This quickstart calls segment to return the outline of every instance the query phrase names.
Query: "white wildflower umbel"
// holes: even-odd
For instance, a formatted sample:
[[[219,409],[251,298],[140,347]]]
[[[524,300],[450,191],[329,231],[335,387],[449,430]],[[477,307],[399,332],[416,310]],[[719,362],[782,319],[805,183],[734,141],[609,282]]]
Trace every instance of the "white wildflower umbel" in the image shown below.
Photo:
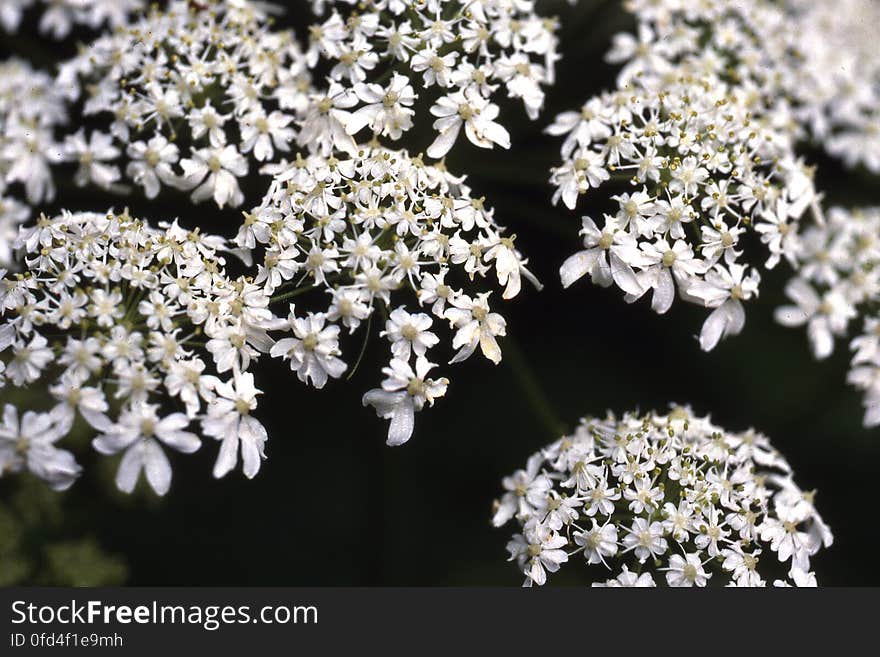
[[[415,413],[444,395],[449,381],[433,373],[440,362],[458,363],[479,352],[494,364],[501,360],[501,339],[507,326],[497,307],[519,293],[522,275],[534,280],[514,244],[483,199],[473,197],[466,183],[442,167],[428,165],[404,151],[391,150],[374,144],[361,147],[356,156],[326,157],[318,154],[265,168],[276,175],[262,204],[247,213],[235,241],[238,247],[253,252],[258,271],[253,283],[273,305],[296,296],[287,321],[273,325],[271,356],[286,360],[302,381],[321,388],[344,375],[352,376],[369,342],[385,342],[389,360],[380,385],[364,394],[363,403],[373,408],[378,416],[390,420],[388,444],[400,445],[412,436]]]
[[[10,268],[15,260],[11,249],[20,225],[32,217],[33,211],[29,206],[53,199],[56,192],[50,167],[62,160],[62,147],[56,140],[56,133],[67,120],[67,109],[62,95],[50,75],[33,69],[23,60],[13,58],[0,62],[0,267]]]
[[[59,449],[79,416],[97,432],[92,446],[102,454],[122,453],[116,481],[121,491],[132,492],[142,472],[155,492],[163,496],[171,486],[172,466],[165,449],[191,454],[202,442],[188,427],[199,424],[203,434],[223,439],[215,475],[223,476],[235,466],[240,445],[245,474],[251,478],[258,471],[267,432],[251,414],[256,406],[253,376],[246,371],[250,363],[272,345],[266,331],[277,323],[260,291],[248,279],[227,277],[221,251],[226,249],[225,239],[182,229],[176,222],[153,227],[129,214],[66,213],[52,219],[41,215],[35,226],[23,229],[14,245],[24,253],[26,273],[5,277],[0,283],[0,358],[5,364],[5,386],[46,389],[58,403],[47,413],[25,410],[17,427],[17,408],[7,403],[0,432],[0,468],[5,474],[27,468],[57,488],[68,487],[80,472],[70,453]]]
[[[75,26],[82,26],[95,30],[105,26],[109,28],[117,28],[125,24],[132,13],[142,10],[147,3],[143,0],[3,0],[0,4],[0,29],[13,34],[19,29],[25,10],[36,4],[39,11],[38,27],[41,34],[56,40],[61,40],[67,37]]]
[[[98,37],[77,56],[61,65],[57,83],[71,100],[84,99],[84,115],[97,118],[97,128],[89,134],[70,137],[67,158],[79,162],[78,183],[94,182],[106,186],[120,175],[119,169],[151,199],[165,186],[192,190],[192,201],[213,200],[218,207],[239,206],[245,201],[238,181],[249,173],[251,161],[263,162],[289,150],[297,132],[296,121],[304,118],[310,79],[305,60],[291,32],[272,32],[261,2],[205,3],[171,0],[163,11],[155,8],[115,32]],[[124,152],[129,162],[121,168],[110,163]]]
[[[807,227],[800,237],[804,248],[794,274],[784,290],[792,303],[776,309],[776,320],[785,326],[804,327],[814,356],[819,359],[827,358],[833,352],[836,339],[846,337],[855,321],[860,325],[859,334],[849,342],[853,354],[848,381],[863,393],[865,427],[877,426],[880,422],[880,332],[878,328],[878,303],[880,299],[880,208],[872,207],[850,210],[834,207],[827,212],[824,223]]]
[[[526,578],[525,585],[541,584],[561,566],[583,569],[593,586],[756,586],[815,583],[809,561],[822,547],[829,547],[834,539],[813,505],[815,492],[804,492],[794,483],[789,465],[771,446],[767,438],[753,431],[730,433],[685,408],[675,407],[667,414],[629,414],[583,419],[574,434],[565,436],[530,457],[527,468],[504,480],[505,494],[495,505],[495,527],[515,519],[520,528],[508,545],[508,551]]]
[[[581,195],[628,183],[632,191],[610,197],[616,203],[601,221],[583,217],[583,249],[564,262],[559,272],[566,288],[587,274],[598,285],[617,285],[630,303],[650,293],[655,312],[666,313],[677,298],[712,309],[699,337],[702,350],[712,350],[723,337],[738,334],[745,324],[744,303],[758,296],[760,274],[754,266],[762,261],[768,270],[782,260],[795,264],[802,248],[797,226],[809,210],[821,217],[810,169],[801,162],[794,148],[803,133],[795,109],[778,99],[792,97],[782,81],[796,76],[800,61],[791,57],[797,30],[789,25],[785,8],[765,0],[750,0],[739,3],[630,3],[638,24],[637,34],[619,34],[607,59],[623,64],[615,89],[589,98],[579,110],[560,114],[546,132],[563,138],[560,164],[552,170],[553,199],[574,210]],[[751,232],[761,239],[746,239]]]
[[[365,130],[397,140],[414,125],[412,106],[416,93],[429,104],[437,136],[426,152],[429,157],[438,159],[447,155],[463,132],[470,143],[483,148],[510,148],[510,136],[499,121],[498,98],[520,99],[529,117],[536,120],[544,104],[544,88],[554,82],[554,67],[558,58],[555,20],[539,15],[532,0],[477,2],[466,0],[373,0],[365,5],[354,0],[321,0],[311,3],[321,20],[309,28],[308,66],[327,66],[333,93],[315,96],[318,103],[348,93],[362,104],[343,125],[352,136]],[[331,142],[329,123],[324,134],[312,134],[309,145]]]
[[[790,9],[786,17],[788,29],[775,32],[775,38],[793,42],[798,56],[795,66],[787,66],[780,80],[796,100],[795,109],[799,123],[804,126],[812,138],[828,152],[850,167],[862,165],[874,174],[880,173],[880,55],[876,46],[875,26],[880,23],[880,8],[876,3],[859,0],[840,0],[817,2],[809,0],[792,0],[784,4]]]

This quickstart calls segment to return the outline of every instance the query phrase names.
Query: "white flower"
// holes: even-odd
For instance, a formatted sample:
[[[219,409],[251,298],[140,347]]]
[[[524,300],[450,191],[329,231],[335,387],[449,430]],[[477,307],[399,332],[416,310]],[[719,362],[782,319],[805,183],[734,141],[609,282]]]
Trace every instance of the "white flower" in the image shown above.
[[[264,447],[268,437],[264,426],[250,414],[257,406],[256,396],[263,392],[255,388],[253,374],[248,372],[235,376],[232,382],[216,381],[212,387],[218,396],[208,407],[207,417],[202,423],[205,434],[223,440],[213,473],[216,478],[223,477],[237,466],[239,450],[243,463],[243,472],[248,478],[252,478],[259,472],[261,460],[265,458]]]
[[[496,339],[507,331],[503,315],[489,310],[489,294],[503,286],[503,298],[511,298],[520,291],[522,277],[533,280],[523,257],[484,199],[474,197],[462,178],[405,152],[381,147],[374,142],[361,147],[355,157],[338,152],[327,158],[319,152],[262,168],[274,178],[262,203],[245,214],[234,243],[255,259],[259,298],[276,303],[304,294],[302,306],[310,308],[329,338],[314,350],[318,360],[304,347],[312,342],[298,321],[265,325],[276,345],[268,345],[274,356],[291,357],[291,366],[303,379],[319,385],[345,371],[345,363],[365,363],[376,333],[390,342],[392,358],[404,362],[391,364],[385,371],[396,370],[391,390],[367,392],[381,417],[398,419],[392,423],[392,442],[403,442],[411,433],[412,416],[429,399],[439,395],[447,381],[426,396],[419,393],[421,384],[415,382],[411,401],[404,390],[429,358],[430,351],[444,343],[454,349],[453,363],[468,357],[479,348],[495,363],[502,356]],[[221,372],[230,371],[239,355],[235,334],[207,342]],[[322,27],[324,41],[340,26]],[[340,339],[340,334],[352,334],[351,340]]]
[[[425,305],[430,304],[430,310],[433,315],[442,317],[447,303],[453,291],[451,287],[445,283],[445,278],[448,273],[448,269],[443,268],[436,274],[428,273],[424,273],[421,278],[421,286],[418,292],[419,303]]]
[[[605,558],[613,556],[618,552],[617,535],[617,527],[613,524],[607,523],[600,526],[594,518],[592,522],[592,528],[586,531],[574,532],[573,537],[574,542],[584,550],[584,556],[589,564],[605,563]]]
[[[855,310],[839,292],[831,291],[820,297],[804,279],[796,278],[790,281],[786,287],[786,295],[798,305],[779,307],[775,314],[776,321],[786,326],[799,326],[807,324],[807,332],[816,358],[825,358],[831,355],[834,345],[834,337],[844,334],[849,322],[855,315]]]
[[[803,229],[811,217],[820,228],[825,224],[820,196],[814,188],[813,171],[798,155],[798,146],[812,138],[827,147],[854,116],[876,115],[867,94],[844,110],[836,99],[870,87],[880,71],[858,37],[863,31],[844,17],[831,16],[827,3],[797,2],[783,5],[754,1],[693,6],[684,3],[630,3],[636,26],[632,33],[617,35],[607,60],[623,65],[613,89],[588,98],[579,111],[562,112],[546,132],[561,138],[560,163],[551,169],[554,198],[574,210],[581,195],[613,179],[642,187],[639,192],[609,196],[617,205],[593,231],[599,234],[624,229],[643,257],[621,261],[637,275],[640,287],[654,289],[653,309],[666,313],[676,296],[711,309],[700,336],[701,348],[711,350],[723,337],[741,332],[746,318],[742,302],[757,296],[760,273],[746,265],[763,259],[768,270],[784,259],[811,283],[830,285],[835,278],[854,273],[855,285],[846,285],[850,304],[876,293],[880,280],[871,266],[860,269],[844,264],[846,249],[823,230]],[[565,285],[588,272],[604,286],[609,281],[594,273],[593,243],[566,262],[562,270]],[[852,87],[843,89],[825,59],[843,65]],[[820,17],[828,23],[822,31],[841,37],[829,48],[813,22]],[[854,153],[852,161],[880,161]],[[627,292],[627,302],[641,296],[636,289]],[[876,143],[875,139],[864,132],[864,143]],[[860,77],[850,77],[852,69],[860,69]]]
[[[66,490],[80,475],[81,469],[71,453],[56,448],[55,444],[66,432],[63,427],[59,427],[52,414],[27,411],[19,419],[17,407],[7,403],[4,407],[0,432],[0,476],[25,469],[47,482],[55,490]]]
[[[473,92],[464,92],[456,91],[439,99],[430,112],[437,118],[432,127],[440,133],[427,151],[428,156],[437,159],[444,157],[451,149],[457,139],[463,125],[466,135],[471,143],[482,148],[492,148],[495,143],[505,149],[510,148],[510,137],[508,132],[494,120],[499,115],[499,108]]]
[[[229,117],[228,115],[219,113],[213,106],[209,98],[207,99],[204,106],[195,108],[189,113],[188,121],[192,131],[192,137],[195,139],[200,139],[207,134],[210,145],[214,148],[226,145],[227,137],[224,126]]]
[[[495,269],[499,284],[505,286],[502,296],[503,299],[511,299],[518,295],[521,290],[521,276],[525,275],[539,292],[543,287],[536,277],[525,267],[526,262],[513,246],[515,236],[508,238],[503,238],[489,248],[483,255],[484,260],[488,262],[495,261]]]
[[[112,144],[112,136],[98,131],[93,131],[87,141],[84,130],[80,129],[76,134],[66,138],[64,145],[65,159],[79,163],[79,167],[75,175],[75,181],[77,185],[82,186],[92,182],[101,187],[107,188],[119,179],[120,173],[116,166],[105,163],[114,160],[121,154],[121,150]]]
[[[521,99],[529,118],[537,119],[544,102],[544,87],[555,82],[554,64],[558,59],[557,21],[537,14],[533,2],[471,2],[467,0],[447,0],[422,3],[405,0],[384,0],[374,6],[360,7],[348,1],[329,3],[317,0],[312,3],[320,16],[331,3],[333,11],[320,22],[309,27],[310,43],[306,58],[309,67],[329,71],[330,85],[356,95],[365,105],[349,116],[341,115],[339,124],[353,136],[368,125],[374,133],[397,140],[413,125],[414,80],[420,81],[419,93],[436,118],[435,129],[440,133],[427,152],[429,157],[441,159],[452,148],[464,124],[469,140],[480,147],[509,146],[510,137],[498,121],[497,96]],[[330,140],[327,129],[299,141],[310,149],[329,156],[328,145],[335,141],[337,149],[354,153],[342,138]]]
[[[113,159],[124,151],[129,161],[123,168],[126,177],[144,188],[149,198],[155,197],[161,183],[195,189],[192,199],[198,202],[212,197],[219,207],[244,202],[236,179],[248,174],[250,160],[261,162],[271,159],[277,151],[286,151],[297,135],[294,125],[305,116],[312,85],[304,55],[292,32],[271,29],[269,15],[259,3],[237,1],[203,7],[183,0],[172,0],[128,20],[130,10],[142,4],[142,0],[64,0],[57,4],[61,15],[88,13],[95,28],[104,22],[126,27],[99,35],[70,60],[60,64],[56,87],[72,101],[83,100],[83,113],[97,128],[91,146],[78,134],[67,139],[68,158],[80,160],[79,182],[89,179],[105,186],[119,178],[118,170],[99,161]],[[182,177],[176,168],[179,159]]]
[[[675,289],[674,280],[686,289],[701,270],[702,264],[696,259],[690,246],[682,240],[677,240],[671,245],[663,238],[654,243],[642,243],[641,247],[644,255],[644,268],[638,276],[643,289],[653,289],[652,308],[659,314],[663,314],[669,310],[675,298]]]
[[[492,522],[494,526],[499,527],[503,525],[518,514],[526,512],[530,507],[541,506],[548,492],[552,486],[550,479],[540,471],[542,459],[539,455],[534,455],[529,460],[525,470],[519,470],[512,475],[503,479],[502,484],[507,492],[495,506],[495,511]]]
[[[599,285],[606,287],[614,283],[628,294],[639,297],[644,291],[633,269],[632,264],[641,261],[636,242],[628,233],[620,228],[613,219],[606,219],[604,230],[600,230],[592,219],[586,216],[582,218],[583,225],[581,232],[585,249],[568,258],[560,268],[560,276],[564,287],[568,287],[587,274]]]
[[[555,206],[561,198],[567,209],[575,209],[579,195],[586,193],[588,189],[598,187],[605,181],[610,180],[610,175],[605,165],[605,158],[601,153],[582,148],[573,153],[573,158],[562,165],[551,170],[551,183],[557,188],[551,200]]]
[[[547,526],[539,524],[535,524],[526,527],[524,537],[518,537],[507,547],[511,554],[511,559],[517,558],[524,562],[524,572],[527,586],[534,583],[542,587],[546,582],[548,572],[552,573],[559,570],[560,565],[568,561],[568,554],[562,549],[567,543],[567,539]]]
[[[327,318],[330,322],[340,320],[352,332],[358,328],[363,320],[369,317],[371,312],[371,307],[367,304],[369,297],[363,290],[346,288],[332,291],[333,300],[328,309]]]
[[[201,408],[201,400],[211,401],[212,397],[210,382],[210,378],[203,374],[207,366],[201,358],[196,357],[191,360],[174,359],[168,362],[168,373],[165,378],[164,383],[169,395],[179,398],[185,404],[187,416],[195,419]]]
[[[758,560],[758,555],[745,552],[738,545],[734,544],[733,546],[722,551],[722,555],[724,559],[722,566],[726,571],[731,571],[734,580],[738,586],[754,587],[757,586],[764,586],[765,582],[757,571]]]
[[[301,143],[313,144],[316,150],[325,156],[329,156],[335,149],[353,155],[358,150],[347,128],[353,116],[348,110],[358,104],[358,98],[354,93],[333,82],[324,95],[316,94],[312,98],[302,124],[299,139]]]
[[[190,420],[183,413],[174,413],[160,419],[157,413],[158,405],[138,404],[121,414],[119,422],[109,427],[93,441],[93,447],[102,454],[113,454],[124,451],[116,477],[116,485],[121,491],[129,493],[133,491],[142,471],[151,487],[159,495],[165,495],[170,487],[172,472],[171,466],[162,448],[162,444],[184,453],[193,453],[200,447],[201,443],[196,435],[182,430],[190,424]]]
[[[490,311],[488,303],[489,293],[484,293],[472,298],[466,295],[461,295],[451,301],[452,308],[446,309],[444,316],[457,330],[452,346],[459,350],[449,363],[460,362],[470,357],[479,345],[484,356],[495,364],[501,362],[501,351],[495,337],[506,335],[506,322],[502,316]]]
[[[677,554],[670,557],[668,569],[666,569],[666,580],[670,587],[705,587],[711,575],[706,573],[704,569],[698,553],[688,553],[683,557]]]
[[[132,143],[127,147],[126,154],[133,160],[126,166],[126,175],[139,185],[143,187],[147,198],[155,198],[158,194],[162,183],[173,186],[178,182],[177,176],[172,169],[172,165],[176,164],[179,158],[179,148],[174,144],[170,143],[161,135],[155,135],[147,142],[140,141]]]
[[[402,307],[392,312],[381,335],[387,338],[392,343],[391,350],[394,357],[404,360],[408,360],[412,352],[417,356],[424,356],[427,350],[439,342],[439,338],[433,333],[428,330],[433,323],[431,317],[423,313],[411,314]]]
[[[650,572],[645,572],[640,574],[631,572],[625,564],[621,573],[615,579],[610,579],[603,583],[593,583],[592,587],[609,587],[616,588],[620,587],[631,588],[646,588],[657,587]]]
[[[188,189],[195,188],[192,194],[193,201],[199,202],[212,197],[221,209],[227,204],[236,207],[243,203],[244,197],[236,178],[245,176],[248,171],[248,162],[233,145],[199,149],[192,153],[193,157],[182,159],[180,163],[184,176],[181,184]]]
[[[700,335],[700,347],[705,351],[711,351],[723,337],[740,334],[745,323],[745,313],[742,303],[757,295],[760,276],[757,271],[752,270],[746,276],[746,267],[733,263],[728,268],[719,264],[706,274],[705,279],[698,280],[686,290],[689,295],[702,299],[707,307],[716,308],[705,320]]]
[[[53,416],[62,430],[62,435],[66,435],[70,430],[75,419],[77,410],[92,427],[99,428],[106,426],[109,422],[106,413],[109,409],[103,392],[98,388],[83,386],[81,382],[65,374],[61,378],[57,384],[50,386],[49,391],[59,402],[52,411]]]
[[[310,382],[317,388],[323,388],[329,378],[339,378],[348,367],[338,356],[340,352],[338,346],[339,327],[335,325],[326,326],[326,316],[322,313],[310,313],[304,318],[296,318],[295,307],[291,304],[288,322],[295,337],[281,339],[272,346],[270,353],[271,357],[280,357],[290,360],[291,370],[295,370],[300,380],[304,382]]]
[[[394,73],[386,88],[376,84],[358,84],[353,89],[359,100],[368,103],[354,112],[346,127],[351,134],[356,134],[364,127],[368,126],[375,134],[389,137],[395,140],[400,139],[402,133],[412,128],[415,111],[410,108],[418,97],[406,76]]]
[[[441,56],[432,48],[426,48],[415,53],[411,60],[412,71],[423,73],[423,82],[426,87],[437,85],[441,87],[449,87],[451,83],[451,74],[459,53],[452,52]]]
[[[797,233],[790,224],[790,219],[797,216],[788,202],[783,197],[777,200],[775,210],[766,209],[761,217],[764,221],[755,225],[755,230],[761,234],[761,239],[768,247],[771,254],[767,261],[766,266],[771,269],[778,263],[782,255],[786,254],[791,258],[797,251],[796,241]]]
[[[22,386],[38,379],[46,366],[54,360],[54,354],[48,346],[47,339],[35,332],[30,341],[26,343],[22,342],[13,348],[12,359],[7,363],[5,375],[15,386]]]
[[[663,528],[660,522],[650,522],[644,518],[636,518],[632,526],[628,529],[629,533],[623,538],[624,551],[633,551],[639,562],[643,563],[648,557],[662,555],[667,549],[667,541],[663,537]]]
[[[382,388],[370,390],[363,397],[363,406],[373,406],[379,417],[390,420],[387,443],[392,446],[398,446],[410,440],[414,427],[414,413],[423,409],[425,402],[432,406],[435,399],[444,395],[448,384],[448,379],[429,379],[426,375],[436,366],[423,357],[416,358],[415,370],[405,361],[394,357],[388,367],[383,370],[387,377],[382,383]]]
[[[265,161],[273,157],[275,148],[281,151],[289,151],[289,144],[295,136],[295,131],[288,126],[294,120],[292,116],[284,114],[279,111],[274,111],[267,115],[263,109],[255,110],[244,116],[240,122],[241,128],[241,152],[246,153],[252,151],[257,161]]]
[[[75,25],[85,26],[91,29],[97,29],[105,24],[114,28],[124,25],[132,13],[143,9],[145,3],[141,0],[77,0],[51,1],[41,0],[37,3],[41,13],[39,23],[40,33],[55,40],[61,40],[68,36]],[[33,5],[35,0],[4,0],[0,5],[0,22],[6,31],[13,33],[17,31],[22,15],[22,10]]]

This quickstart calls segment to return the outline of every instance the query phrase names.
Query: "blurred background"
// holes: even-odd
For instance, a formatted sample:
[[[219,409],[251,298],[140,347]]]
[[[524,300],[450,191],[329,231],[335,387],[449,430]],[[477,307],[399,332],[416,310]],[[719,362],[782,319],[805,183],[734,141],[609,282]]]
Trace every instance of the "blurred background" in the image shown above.
[[[524,465],[528,455],[573,428],[581,416],[633,409],[665,409],[670,401],[689,405],[731,431],[754,427],[767,434],[792,465],[802,488],[818,489],[817,508],[835,532],[836,543],[812,562],[824,585],[880,585],[872,551],[880,536],[873,519],[877,474],[880,470],[880,430],[862,430],[860,396],[844,383],[850,354],[842,340],[830,361],[814,362],[804,332],[776,326],[771,313],[784,300],[785,266],[765,275],[760,299],[747,305],[747,324],[742,336],[726,340],[710,354],[701,353],[696,339],[706,312],[678,301],[666,316],[654,315],[647,300],[628,306],[617,289],[604,290],[583,281],[563,292],[557,268],[577,248],[581,214],[601,215],[612,188],[588,198],[576,214],[551,206],[547,170],[557,162],[559,141],[542,135],[542,129],[558,112],[579,107],[589,96],[613,84],[615,70],[601,60],[614,32],[631,27],[618,2],[583,2],[576,8],[548,0],[546,12],[560,16],[563,59],[543,117],[532,124],[512,102],[502,107],[502,118],[514,138],[512,150],[484,152],[462,144],[447,161],[452,172],[467,173],[476,195],[485,195],[500,223],[508,226],[546,289],[540,294],[530,287],[501,309],[509,324],[502,363],[496,367],[480,357],[442,372],[453,380],[446,398],[419,416],[413,440],[398,449],[384,446],[387,424],[361,405],[361,394],[376,384],[386,349],[375,340],[354,377],[317,392],[300,385],[282,362],[265,362],[257,385],[264,390],[259,416],[269,431],[268,459],[253,482],[236,473],[218,482],[209,475],[217,452],[210,444],[193,456],[172,455],[174,478],[170,494],[162,500],[142,488],[130,497],[114,491],[115,461],[86,451],[81,460],[87,474],[70,491],[58,495],[25,478],[0,479],[0,584],[261,585],[519,585],[522,579],[504,549],[512,530],[491,528],[491,501],[501,493],[501,478]],[[58,192],[68,209],[102,211],[112,206],[155,220],[180,217],[182,223],[233,236],[240,213],[190,205],[184,195],[172,193],[151,203],[138,193],[122,199],[70,187]],[[843,169],[817,152],[803,153],[818,166],[818,184],[829,202],[850,205],[879,203],[876,178]],[[14,37],[0,36],[0,56],[18,55],[47,68],[76,48],[42,40],[33,25]],[[288,15],[277,19],[303,33],[309,19],[305,2],[290,2]],[[258,201],[266,180],[254,174],[248,181],[249,201]],[[422,146],[429,144],[429,124],[422,118]]]

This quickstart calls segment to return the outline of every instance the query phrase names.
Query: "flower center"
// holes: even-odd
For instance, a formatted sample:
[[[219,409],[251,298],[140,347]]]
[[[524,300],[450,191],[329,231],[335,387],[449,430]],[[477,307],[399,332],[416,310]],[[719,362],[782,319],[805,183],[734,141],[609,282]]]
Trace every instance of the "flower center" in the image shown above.
[[[416,377],[416,378],[411,379],[407,387],[407,393],[414,397],[423,395],[425,388],[424,381],[420,378]]]

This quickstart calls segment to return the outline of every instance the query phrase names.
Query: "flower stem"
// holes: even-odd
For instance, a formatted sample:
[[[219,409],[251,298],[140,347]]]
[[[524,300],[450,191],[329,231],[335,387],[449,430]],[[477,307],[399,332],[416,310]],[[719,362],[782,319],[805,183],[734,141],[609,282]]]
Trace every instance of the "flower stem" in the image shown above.
[[[514,377],[535,414],[539,419],[550,437],[554,439],[564,435],[566,431],[566,424],[558,417],[545,393],[543,388],[534,374],[517,342],[509,337],[505,338],[503,351],[504,355],[503,362],[507,364]]]
[[[294,289],[294,290],[271,297],[270,303],[274,303],[293,298],[313,290],[319,286],[315,285],[312,285],[307,287]]]

